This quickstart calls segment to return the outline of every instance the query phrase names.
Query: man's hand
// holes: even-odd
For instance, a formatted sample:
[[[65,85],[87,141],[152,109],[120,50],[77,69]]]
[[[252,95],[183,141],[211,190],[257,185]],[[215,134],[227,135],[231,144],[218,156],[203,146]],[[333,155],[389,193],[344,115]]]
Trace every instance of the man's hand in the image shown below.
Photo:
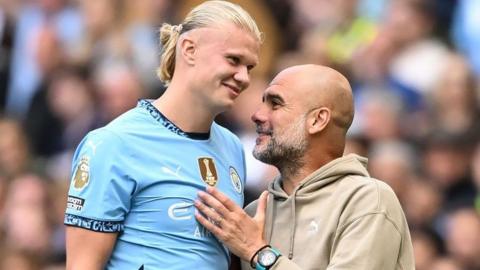
[[[259,249],[267,243],[263,238],[264,232],[265,215],[268,192],[264,190],[259,199],[255,217],[251,218],[244,210],[222,193],[213,187],[207,187],[207,193],[200,191],[199,196],[201,200],[195,200],[195,206],[200,212],[195,213],[196,219],[207,229],[211,232],[235,254],[245,261],[249,261],[252,255]]]

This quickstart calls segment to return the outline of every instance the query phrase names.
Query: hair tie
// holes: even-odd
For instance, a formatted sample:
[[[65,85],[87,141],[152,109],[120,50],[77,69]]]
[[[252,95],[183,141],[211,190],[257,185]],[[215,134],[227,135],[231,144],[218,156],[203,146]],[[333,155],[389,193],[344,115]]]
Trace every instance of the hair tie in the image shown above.
[[[172,28],[173,31],[178,33],[180,34],[183,28],[183,25],[181,24],[177,24],[179,25],[174,25]]]

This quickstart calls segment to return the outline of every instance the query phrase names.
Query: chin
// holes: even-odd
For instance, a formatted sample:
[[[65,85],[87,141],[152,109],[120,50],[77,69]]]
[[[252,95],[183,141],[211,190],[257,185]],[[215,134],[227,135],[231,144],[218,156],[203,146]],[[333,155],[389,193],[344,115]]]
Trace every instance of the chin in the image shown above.
[[[257,144],[254,148],[252,152],[253,156],[258,159],[258,157],[260,157],[264,156],[266,149],[261,145]]]
[[[222,110],[222,112],[224,112],[233,108],[234,104],[234,103],[232,100],[231,102],[225,103],[220,105],[220,107]]]

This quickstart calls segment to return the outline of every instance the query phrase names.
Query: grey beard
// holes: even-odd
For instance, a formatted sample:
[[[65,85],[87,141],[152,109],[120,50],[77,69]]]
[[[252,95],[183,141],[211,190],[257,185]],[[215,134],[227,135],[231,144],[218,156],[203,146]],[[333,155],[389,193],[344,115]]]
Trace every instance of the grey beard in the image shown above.
[[[280,172],[283,178],[289,178],[297,173],[299,169],[305,165],[303,158],[307,148],[307,142],[304,140],[300,143],[294,145],[290,145],[280,144],[272,137],[268,143],[265,150],[261,151],[253,151],[253,156],[260,161],[275,166]]]

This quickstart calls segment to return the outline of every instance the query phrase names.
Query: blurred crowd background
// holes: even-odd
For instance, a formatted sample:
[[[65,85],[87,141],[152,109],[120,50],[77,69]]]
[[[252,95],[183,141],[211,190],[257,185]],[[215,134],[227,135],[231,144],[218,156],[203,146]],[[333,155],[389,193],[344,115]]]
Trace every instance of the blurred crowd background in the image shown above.
[[[255,160],[250,155],[256,135],[250,116],[260,103],[262,91],[279,70],[294,64],[313,63],[332,66],[346,75],[354,89],[356,112],[354,123],[350,131],[346,151],[368,156],[371,176],[381,179],[393,187],[405,211],[411,230],[418,270],[480,270],[480,83],[480,0],[244,0],[237,1],[255,17],[265,35],[260,64],[254,71],[250,88],[240,96],[233,110],[220,116],[217,121],[235,132],[244,142],[248,158],[247,201],[254,199],[277,171]],[[65,255],[63,216],[70,176],[72,153],[83,136],[90,130],[104,125],[123,112],[135,106],[138,98],[157,98],[165,89],[155,75],[159,60],[158,29],[162,22],[179,23],[188,10],[201,1],[175,0],[0,0],[0,270],[64,269]]]

